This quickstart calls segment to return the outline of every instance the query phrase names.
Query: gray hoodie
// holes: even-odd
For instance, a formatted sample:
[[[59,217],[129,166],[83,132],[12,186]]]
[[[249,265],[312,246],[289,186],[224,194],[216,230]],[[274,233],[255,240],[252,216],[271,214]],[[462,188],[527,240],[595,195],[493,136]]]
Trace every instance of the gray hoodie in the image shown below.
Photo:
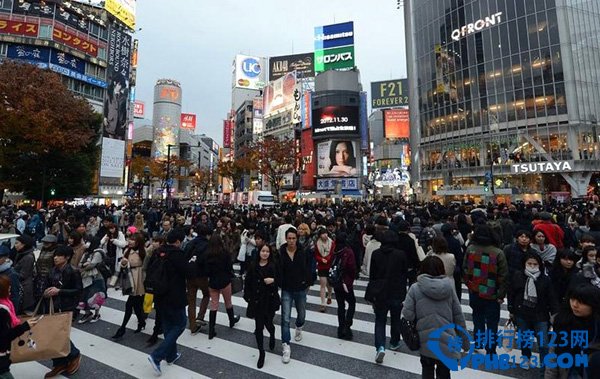
[[[416,326],[420,339],[420,355],[428,357],[438,359],[427,347],[427,341],[431,332],[449,324],[456,324],[466,329],[465,319],[459,301],[455,292],[454,281],[444,275],[440,276],[432,276],[424,274],[418,276],[416,283],[410,287],[403,306],[402,315],[405,319],[413,321],[416,319]],[[457,335],[454,329],[447,329],[440,338],[442,351],[446,357],[460,358],[460,352],[451,352],[448,348],[448,339]],[[463,348],[468,348],[468,344],[463,341]]]

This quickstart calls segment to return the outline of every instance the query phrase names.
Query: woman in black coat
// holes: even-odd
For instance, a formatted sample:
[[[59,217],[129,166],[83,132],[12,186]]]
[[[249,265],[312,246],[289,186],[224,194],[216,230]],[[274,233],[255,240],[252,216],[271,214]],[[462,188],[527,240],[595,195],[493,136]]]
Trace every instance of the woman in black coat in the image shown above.
[[[255,333],[259,353],[258,368],[262,368],[264,364],[265,355],[263,339],[263,328],[266,328],[270,333],[269,346],[270,350],[273,350],[275,346],[275,329],[273,321],[275,313],[279,308],[281,303],[278,291],[277,268],[273,258],[273,248],[268,245],[264,245],[261,249],[256,260],[252,263],[247,272],[244,289],[244,299],[248,302],[247,313],[247,318],[254,318],[255,322]]]

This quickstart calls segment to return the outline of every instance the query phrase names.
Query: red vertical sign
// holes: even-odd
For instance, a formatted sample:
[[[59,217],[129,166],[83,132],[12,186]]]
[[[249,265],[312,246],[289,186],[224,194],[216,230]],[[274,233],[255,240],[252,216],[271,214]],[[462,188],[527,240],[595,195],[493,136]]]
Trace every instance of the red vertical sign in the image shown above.
[[[304,167],[302,175],[302,189],[311,189],[315,188],[316,161],[314,151],[314,145],[312,137],[312,129],[306,129],[301,132],[301,153],[302,163]]]
[[[231,148],[232,136],[232,130],[231,126],[232,122],[228,120],[224,120],[223,123],[223,148]]]

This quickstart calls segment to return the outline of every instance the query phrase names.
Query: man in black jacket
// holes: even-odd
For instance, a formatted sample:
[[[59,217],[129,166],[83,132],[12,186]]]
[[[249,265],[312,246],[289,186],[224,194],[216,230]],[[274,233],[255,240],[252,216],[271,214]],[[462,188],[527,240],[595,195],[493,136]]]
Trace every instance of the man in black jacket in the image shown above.
[[[285,233],[286,242],[282,245],[279,251],[280,275],[281,280],[279,284],[282,290],[281,300],[282,304],[281,317],[282,343],[282,359],[283,363],[289,363],[291,354],[290,342],[291,338],[290,331],[290,323],[292,302],[294,302],[297,312],[295,337],[295,341],[302,341],[302,329],[305,319],[307,295],[306,290],[310,285],[311,281],[310,264],[310,259],[307,255],[305,250],[298,246],[298,240],[296,228],[291,227]]]
[[[151,261],[157,259],[164,259],[163,263],[165,270],[168,290],[163,294],[153,294],[157,312],[161,313],[162,326],[164,333],[164,340],[151,354],[148,359],[152,367],[158,375],[162,374],[160,364],[162,360],[166,360],[168,364],[173,364],[182,356],[177,351],[177,339],[185,329],[187,319],[185,309],[187,302],[185,277],[187,264],[185,254],[180,247],[185,238],[184,232],[176,228],[167,235],[167,245],[161,247],[152,257],[148,270],[158,267]]]
[[[382,363],[385,355],[385,330],[388,312],[391,312],[391,327],[390,350],[397,350],[400,346],[400,324],[402,305],[407,293],[407,284],[408,266],[406,254],[396,247],[400,246],[398,234],[388,229],[380,235],[382,246],[372,253],[368,292],[376,287],[381,289],[379,293],[374,293],[373,304],[375,315],[375,333],[376,363]]]
[[[208,278],[205,272],[204,264],[205,260],[204,257],[208,244],[208,239],[213,231],[205,224],[198,223],[195,228],[198,236],[191,241],[186,247],[185,255],[188,261],[187,266],[187,289],[188,317],[189,327],[192,334],[197,334],[201,327],[206,325],[204,319],[209,302]],[[196,320],[196,297],[198,289],[202,291],[202,297],[198,317]]]

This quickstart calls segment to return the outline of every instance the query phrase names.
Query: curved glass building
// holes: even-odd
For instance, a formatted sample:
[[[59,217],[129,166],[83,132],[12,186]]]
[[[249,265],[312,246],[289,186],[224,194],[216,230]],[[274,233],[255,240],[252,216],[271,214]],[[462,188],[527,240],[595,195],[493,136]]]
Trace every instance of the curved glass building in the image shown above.
[[[598,145],[600,109],[600,0],[405,0],[405,16],[410,92],[413,186],[421,199],[481,201],[494,195],[497,200],[563,200],[585,196],[596,187],[596,172],[600,171],[600,149]]]

